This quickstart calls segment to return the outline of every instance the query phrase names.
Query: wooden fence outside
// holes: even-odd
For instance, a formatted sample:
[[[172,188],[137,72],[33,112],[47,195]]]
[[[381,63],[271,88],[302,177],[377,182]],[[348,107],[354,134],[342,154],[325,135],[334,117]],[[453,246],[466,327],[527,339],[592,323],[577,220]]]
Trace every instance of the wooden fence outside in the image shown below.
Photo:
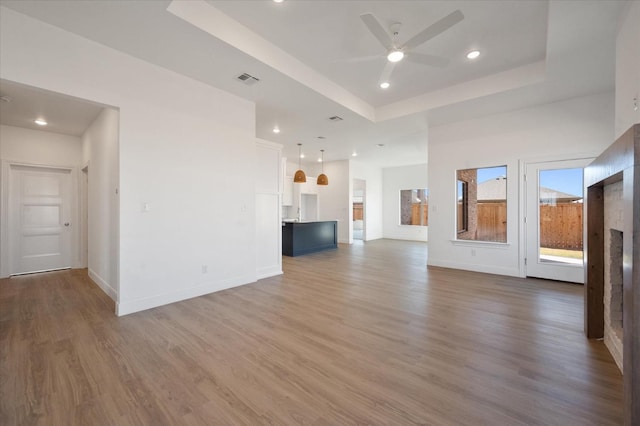
[[[477,228],[476,239],[480,241],[486,241],[507,242],[507,229],[506,224],[507,220],[506,213],[506,203],[477,203]]]
[[[363,220],[363,203],[353,203],[353,220]]]
[[[422,223],[420,217],[421,204],[417,203],[412,203],[411,221],[411,225],[419,225],[428,226],[428,203],[422,204]]]
[[[583,203],[563,203],[554,205],[544,205],[540,207],[540,247],[573,250],[583,250]]]
[[[583,203],[562,203],[561,204],[540,206],[540,247],[573,250],[582,250],[583,242],[583,229],[582,225]],[[478,211],[477,240],[506,242],[506,203],[477,203]]]

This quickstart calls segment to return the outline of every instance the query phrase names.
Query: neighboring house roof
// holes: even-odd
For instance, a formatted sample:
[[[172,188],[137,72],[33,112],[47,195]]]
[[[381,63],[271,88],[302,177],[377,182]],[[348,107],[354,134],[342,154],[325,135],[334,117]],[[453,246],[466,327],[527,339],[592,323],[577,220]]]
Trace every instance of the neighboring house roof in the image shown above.
[[[506,200],[506,177],[502,176],[497,178],[485,181],[478,184],[477,189],[477,200],[486,202]],[[540,196],[543,201],[550,200],[555,200],[561,202],[569,202],[581,200],[581,196],[570,194],[545,187],[540,187]]]

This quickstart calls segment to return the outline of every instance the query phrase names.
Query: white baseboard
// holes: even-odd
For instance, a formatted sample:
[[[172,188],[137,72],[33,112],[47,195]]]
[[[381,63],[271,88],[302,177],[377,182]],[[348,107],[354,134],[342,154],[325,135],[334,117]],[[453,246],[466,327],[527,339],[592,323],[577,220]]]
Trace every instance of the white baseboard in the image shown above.
[[[463,270],[477,272],[500,275],[517,277],[521,277],[520,272],[518,268],[503,267],[487,265],[452,262],[450,261],[428,258],[427,265],[430,266],[442,267],[446,268]]]
[[[243,285],[256,282],[255,274],[251,276],[243,276],[214,283],[210,283],[179,290],[174,292],[166,293],[144,298],[116,302],[116,315],[121,316],[173,303],[192,298]]]
[[[280,265],[276,265],[276,266],[261,268],[257,270],[257,278],[258,280],[271,277],[273,276],[282,275],[283,273],[282,269]]]
[[[98,287],[102,289],[104,293],[106,293],[112,300],[117,301],[117,291],[110,285],[101,277],[92,270],[88,268],[88,274],[91,279],[96,283]]]
[[[382,238],[387,239],[398,240],[407,241],[428,242],[428,238],[426,236],[424,237],[417,237],[402,235],[386,235]]]

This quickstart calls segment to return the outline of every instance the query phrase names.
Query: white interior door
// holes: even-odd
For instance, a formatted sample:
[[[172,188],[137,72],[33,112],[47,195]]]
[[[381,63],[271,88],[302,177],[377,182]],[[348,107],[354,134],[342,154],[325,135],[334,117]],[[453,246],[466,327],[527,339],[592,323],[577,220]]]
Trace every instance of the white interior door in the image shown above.
[[[578,283],[584,283],[583,248],[583,229],[584,225],[583,208],[583,169],[592,159],[573,160],[538,163],[530,163],[526,165],[526,207],[525,211],[526,243],[526,276]]]
[[[71,170],[28,166],[10,165],[9,207],[9,251],[11,270],[11,275],[67,268],[71,268]]]

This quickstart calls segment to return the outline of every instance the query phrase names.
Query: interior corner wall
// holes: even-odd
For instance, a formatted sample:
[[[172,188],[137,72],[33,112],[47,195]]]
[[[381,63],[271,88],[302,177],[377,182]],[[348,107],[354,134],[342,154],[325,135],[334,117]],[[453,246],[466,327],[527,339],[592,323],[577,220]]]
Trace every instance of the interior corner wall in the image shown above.
[[[376,166],[370,165],[361,161],[351,160],[351,182],[355,179],[360,179],[366,182],[365,190],[364,209],[365,235],[365,241],[373,240],[383,238],[383,178],[382,169]],[[354,220],[352,216],[350,220]],[[350,201],[349,206],[352,205]],[[351,214],[352,210],[350,206]]]
[[[400,190],[429,188],[428,183],[428,169],[427,164],[418,164],[417,165],[387,168],[382,169],[383,181],[383,234],[384,238],[405,240],[422,241],[428,241],[428,226],[414,226],[400,225]]]
[[[352,239],[352,235],[351,222],[352,218],[351,203],[351,192],[352,184],[350,174],[349,160],[328,162],[324,164],[324,173],[328,176],[329,182],[329,186],[318,186],[319,220],[323,221],[328,220],[337,220],[338,233],[337,237],[339,243],[351,243]]]
[[[2,164],[13,162],[35,165],[56,166],[77,168],[81,161],[81,139],[76,136],[66,135],[12,126],[0,125],[0,160]],[[0,277],[9,276],[8,264],[5,264],[8,259],[7,251],[8,239],[3,236],[0,251]],[[77,268],[76,259],[79,263],[79,252],[75,253],[73,266]],[[77,178],[75,170],[72,174],[72,180],[77,186]],[[2,197],[0,203],[4,203],[6,197]],[[72,200],[73,204],[77,203],[77,197]],[[0,211],[4,211],[4,206],[0,206]],[[79,236],[73,235],[74,240]],[[9,231],[3,229],[4,233]]]
[[[228,93],[135,58],[66,31],[2,7],[0,15],[0,77],[5,79],[119,108],[119,207],[118,288],[117,314],[122,315],[256,281],[255,226],[255,184],[253,171],[239,173],[237,167],[255,156],[255,104]]]
[[[640,122],[640,24],[640,2],[634,1],[628,4],[628,10],[621,14],[618,33],[616,39],[616,71],[615,94],[616,99],[615,108],[615,140],[616,140],[632,126]]]
[[[111,108],[104,108],[82,136],[82,149],[83,157],[82,166],[88,165],[88,227],[88,274],[101,289],[113,299],[117,301],[118,289],[118,276],[117,272],[118,256],[118,157],[119,111]]]
[[[519,167],[521,160],[562,160],[599,154],[612,142],[614,131],[614,102],[613,93],[607,92],[470,120],[433,127],[429,130],[429,233],[429,265],[522,277],[520,250],[524,245],[524,227],[520,225],[521,218],[519,212],[523,184]],[[507,244],[490,246],[476,242],[456,243],[456,170],[507,165]]]

